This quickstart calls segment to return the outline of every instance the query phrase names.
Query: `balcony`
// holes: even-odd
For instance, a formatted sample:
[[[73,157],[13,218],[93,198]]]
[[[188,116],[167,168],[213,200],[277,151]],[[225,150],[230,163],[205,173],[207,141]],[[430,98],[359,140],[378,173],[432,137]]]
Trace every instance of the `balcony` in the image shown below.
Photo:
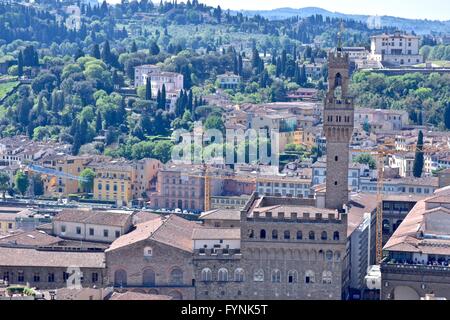
[[[410,261],[402,263],[398,262],[393,262],[392,260],[390,261],[383,262],[381,267],[383,273],[416,273],[421,274],[430,273],[437,274],[435,273],[441,274],[445,274],[445,276],[450,276],[450,261],[443,262],[439,264],[440,263],[434,263],[428,262],[428,264],[424,264],[414,263]]]
[[[240,259],[242,255],[240,249],[196,249],[195,251],[194,249],[194,254],[197,259],[201,258],[210,259],[212,258],[217,259]]]

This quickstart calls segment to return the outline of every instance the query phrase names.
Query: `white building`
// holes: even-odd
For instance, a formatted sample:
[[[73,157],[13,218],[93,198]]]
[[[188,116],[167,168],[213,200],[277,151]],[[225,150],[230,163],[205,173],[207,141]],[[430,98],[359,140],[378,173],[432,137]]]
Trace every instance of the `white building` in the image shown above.
[[[219,84],[220,89],[230,89],[234,90],[238,88],[238,87],[241,82],[241,77],[232,73],[224,73],[226,74],[216,76]]]
[[[370,125],[371,130],[375,132],[380,131],[394,131],[401,130],[409,124],[409,119],[408,112],[404,110],[379,109],[363,108],[355,108],[355,127],[362,126],[366,124]]]
[[[403,34],[399,32],[390,35],[384,34],[371,37],[371,52],[369,59],[396,66],[409,66],[423,63],[423,57],[419,52],[420,47],[419,43],[420,39],[418,36]]]
[[[350,60],[354,62],[361,60],[367,60],[369,53],[366,49],[365,47],[345,47],[344,46],[343,51],[348,54]]]
[[[311,193],[311,179],[304,179],[300,177],[276,176],[264,176],[263,179],[258,180],[256,188],[257,192],[261,195],[278,196],[284,196],[301,197],[308,198]]]
[[[154,72],[143,77],[145,78],[144,85],[146,82],[147,77],[150,77],[152,94],[153,98],[157,96],[158,91],[162,91],[163,84],[165,86],[166,94],[171,93],[178,95],[180,91],[184,88],[184,78],[182,74],[171,72]]]
[[[122,235],[128,233],[132,226],[132,215],[130,212],[118,211],[99,211],[85,210],[65,209],[53,218],[53,234],[61,238],[84,241],[111,243]]]
[[[311,63],[305,65],[305,70],[307,78],[313,80],[318,80],[322,77],[323,73],[323,64],[321,63]]]
[[[360,190],[361,178],[368,175],[369,170],[370,171],[368,166],[357,163],[351,163],[349,168],[348,175],[348,183],[349,189],[355,192]],[[326,158],[322,158],[312,165],[312,185],[314,186],[326,183]]]
[[[81,26],[81,10],[78,6],[74,5],[70,5],[65,8],[65,12],[68,16],[65,21],[66,28],[70,30],[76,30],[76,31],[80,30]]]
[[[135,67],[135,80],[134,78],[135,87],[142,86],[146,85],[146,80],[149,74],[155,73],[156,72],[160,72],[161,70],[158,66],[154,65],[143,65]]]

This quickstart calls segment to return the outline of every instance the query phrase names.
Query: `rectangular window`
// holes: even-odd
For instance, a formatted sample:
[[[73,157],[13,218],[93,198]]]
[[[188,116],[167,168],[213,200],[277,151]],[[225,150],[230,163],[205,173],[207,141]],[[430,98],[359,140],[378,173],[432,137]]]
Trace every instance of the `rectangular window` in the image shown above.
[[[81,235],[81,227],[76,227],[76,233],[79,235]]]
[[[116,231],[115,233],[115,237],[118,238],[120,237],[120,231]]]
[[[33,277],[33,281],[36,282],[40,282],[40,274],[36,272],[37,273],[34,273]]]
[[[24,276],[24,272],[22,271],[18,271],[18,274],[17,279],[19,283],[23,283],[25,281]]]
[[[89,234],[90,236],[94,236],[95,232],[93,228],[90,228],[89,230]]]
[[[61,227],[61,233],[65,233],[66,231],[66,227],[67,226],[63,225]]]
[[[94,283],[98,282],[98,273],[92,273],[92,282]]]
[[[51,283],[55,282],[55,277],[54,273],[49,273],[48,276],[48,282]]]
[[[105,229],[103,232],[105,238],[106,236],[106,239],[109,235],[109,231]]]

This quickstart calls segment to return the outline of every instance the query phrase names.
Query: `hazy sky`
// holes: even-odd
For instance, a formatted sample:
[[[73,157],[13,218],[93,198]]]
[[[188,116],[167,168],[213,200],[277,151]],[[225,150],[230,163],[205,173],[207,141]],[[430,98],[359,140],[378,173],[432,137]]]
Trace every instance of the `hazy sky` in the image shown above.
[[[450,0],[200,0],[200,2],[215,6],[220,5],[224,8],[237,9],[270,9],[284,7],[300,8],[313,6],[323,8],[332,11],[336,11],[344,13],[364,14],[373,15],[387,15],[410,18],[450,20]]]
[[[263,10],[284,7],[300,8],[313,6],[323,8],[332,11],[337,11],[343,13],[375,15],[386,15],[409,18],[414,18],[436,20],[450,20],[450,0],[201,0],[199,2],[214,6],[219,5],[225,9]],[[106,0],[111,3],[117,3],[121,0]],[[152,0],[157,4],[161,0]],[[180,2],[184,2],[188,0],[177,0]]]

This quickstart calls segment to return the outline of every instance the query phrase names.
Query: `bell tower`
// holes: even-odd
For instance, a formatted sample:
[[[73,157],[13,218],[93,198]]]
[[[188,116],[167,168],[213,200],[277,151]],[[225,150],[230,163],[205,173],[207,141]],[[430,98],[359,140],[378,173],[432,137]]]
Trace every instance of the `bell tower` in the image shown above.
[[[354,109],[353,98],[349,96],[349,68],[350,66],[348,54],[344,53],[341,47],[340,35],[339,38],[339,44],[337,49],[329,53],[328,60],[329,69],[328,82],[328,91],[324,103],[324,132],[327,142],[327,158],[326,189],[325,204],[326,208],[342,210],[344,204],[347,204],[349,199],[348,184],[349,158],[349,144],[353,134],[354,124]]]

